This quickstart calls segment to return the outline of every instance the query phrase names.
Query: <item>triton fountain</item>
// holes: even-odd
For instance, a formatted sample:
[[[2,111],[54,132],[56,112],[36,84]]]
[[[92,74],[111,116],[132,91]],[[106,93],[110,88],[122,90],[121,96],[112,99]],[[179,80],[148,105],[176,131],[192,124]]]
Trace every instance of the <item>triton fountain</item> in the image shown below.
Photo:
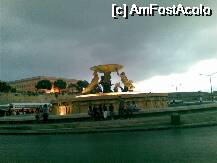
[[[53,102],[53,105],[56,106],[56,114],[59,114],[58,108],[67,108],[66,114],[81,113],[87,113],[89,106],[98,105],[96,106],[104,105],[108,105],[112,104],[114,107],[114,111],[118,111],[119,103],[119,99],[122,98],[126,102],[135,102],[138,108],[142,110],[150,110],[162,108],[167,108],[167,93],[147,93],[137,92],[133,91],[134,89],[133,81],[128,79],[124,71],[120,72],[123,68],[123,66],[119,64],[108,64],[102,65],[94,66],[90,68],[93,72],[93,77],[90,83],[82,92],[82,94],[73,98],[68,98]],[[112,83],[112,73],[116,74],[120,81],[116,83]],[[93,91],[96,87],[100,87],[102,91],[97,93],[93,93]]]

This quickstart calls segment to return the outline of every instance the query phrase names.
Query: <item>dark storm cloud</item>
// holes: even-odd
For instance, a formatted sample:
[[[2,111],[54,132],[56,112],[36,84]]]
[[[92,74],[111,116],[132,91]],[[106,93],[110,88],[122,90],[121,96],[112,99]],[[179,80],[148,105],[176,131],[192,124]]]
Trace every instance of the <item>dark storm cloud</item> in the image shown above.
[[[216,30],[217,26],[215,12],[217,9],[213,1],[206,1],[206,3],[201,0],[205,5],[209,5],[214,11],[214,15],[210,17],[130,17],[129,20],[113,20],[111,17],[111,3],[121,4],[121,2],[96,0],[92,1],[83,0],[79,1],[63,0],[6,0],[0,0],[1,4],[1,14],[0,18],[1,28],[1,70],[0,79],[5,80],[11,80],[28,76],[45,75],[61,76],[65,77],[74,78],[90,79],[91,75],[88,69],[94,65],[110,63],[119,63],[125,65],[125,70],[132,80],[141,80],[155,75],[186,71],[190,65],[202,59],[215,58],[217,55],[217,48],[215,44],[217,36]],[[136,4],[144,6],[150,3],[157,3],[165,6],[180,3],[168,0],[166,1],[135,1]],[[191,6],[198,5],[201,1],[194,2],[182,1],[183,4]],[[132,4],[132,0],[125,3]]]

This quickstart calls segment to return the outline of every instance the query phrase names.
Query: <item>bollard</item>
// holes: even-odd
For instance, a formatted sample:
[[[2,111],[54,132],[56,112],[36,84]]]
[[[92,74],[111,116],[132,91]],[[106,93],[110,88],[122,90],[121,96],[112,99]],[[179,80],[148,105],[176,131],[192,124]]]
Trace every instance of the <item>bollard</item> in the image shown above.
[[[171,124],[175,125],[179,125],[180,123],[180,114],[178,113],[172,113],[171,116]]]

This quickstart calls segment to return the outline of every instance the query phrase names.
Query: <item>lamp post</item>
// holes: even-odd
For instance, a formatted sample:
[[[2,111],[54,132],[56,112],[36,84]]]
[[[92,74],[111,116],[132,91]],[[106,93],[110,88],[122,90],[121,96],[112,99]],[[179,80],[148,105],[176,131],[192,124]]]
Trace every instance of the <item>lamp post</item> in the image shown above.
[[[201,75],[209,77],[210,84],[210,88],[211,98],[213,102],[213,95],[212,82],[212,76],[216,74],[217,74],[217,72],[213,72],[215,73],[207,74],[199,74]]]
[[[182,86],[182,84],[180,83],[177,85],[173,85],[173,84],[170,86],[175,87],[175,91],[177,92],[178,90],[178,86]]]
[[[183,85],[180,83],[179,84],[173,85],[170,86],[175,87],[176,97],[177,101],[178,99],[178,87]]]

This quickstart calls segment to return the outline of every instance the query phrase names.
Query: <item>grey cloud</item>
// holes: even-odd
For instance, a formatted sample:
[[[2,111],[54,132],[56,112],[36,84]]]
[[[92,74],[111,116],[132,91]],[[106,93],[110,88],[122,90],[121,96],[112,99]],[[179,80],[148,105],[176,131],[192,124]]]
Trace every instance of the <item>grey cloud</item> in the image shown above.
[[[0,79],[5,80],[11,80],[28,76],[43,75],[51,75],[76,78],[90,79],[91,75],[89,68],[94,65],[110,63],[119,63],[125,65],[125,70],[131,79],[136,80],[141,80],[155,75],[186,71],[189,66],[202,59],[215,58],[217,55],[215,42],[216,42],[216,33],[213,33],[213,28],[217,27],[216,18],[216,13],[211,17],[130,17],[129,20],[112,20],[111,15],[111,4],[114,3],[120,4],[124,2],[120,1],[115,2],[94,0],[95,1],[76,1],[66,0],[62,1],[56,0],[22,0],[18,1],[14,0],[8,1],[4,0],[0,0],[3,7],[3,13],[0,19],[1,23],[1,42],[2,47],[1,62],[1,70]],[[167,1],[154,1],[165,5],[169,5],[181,2]],[[211,1],[206,1],[206,5],[210,5],[217,12],[217,6]],[[189,2],[185,0],[183,3],[191,5],[200,3],[199,1],[195,2]],[[137,1],[140,5],[144,5],[144,1]]]

